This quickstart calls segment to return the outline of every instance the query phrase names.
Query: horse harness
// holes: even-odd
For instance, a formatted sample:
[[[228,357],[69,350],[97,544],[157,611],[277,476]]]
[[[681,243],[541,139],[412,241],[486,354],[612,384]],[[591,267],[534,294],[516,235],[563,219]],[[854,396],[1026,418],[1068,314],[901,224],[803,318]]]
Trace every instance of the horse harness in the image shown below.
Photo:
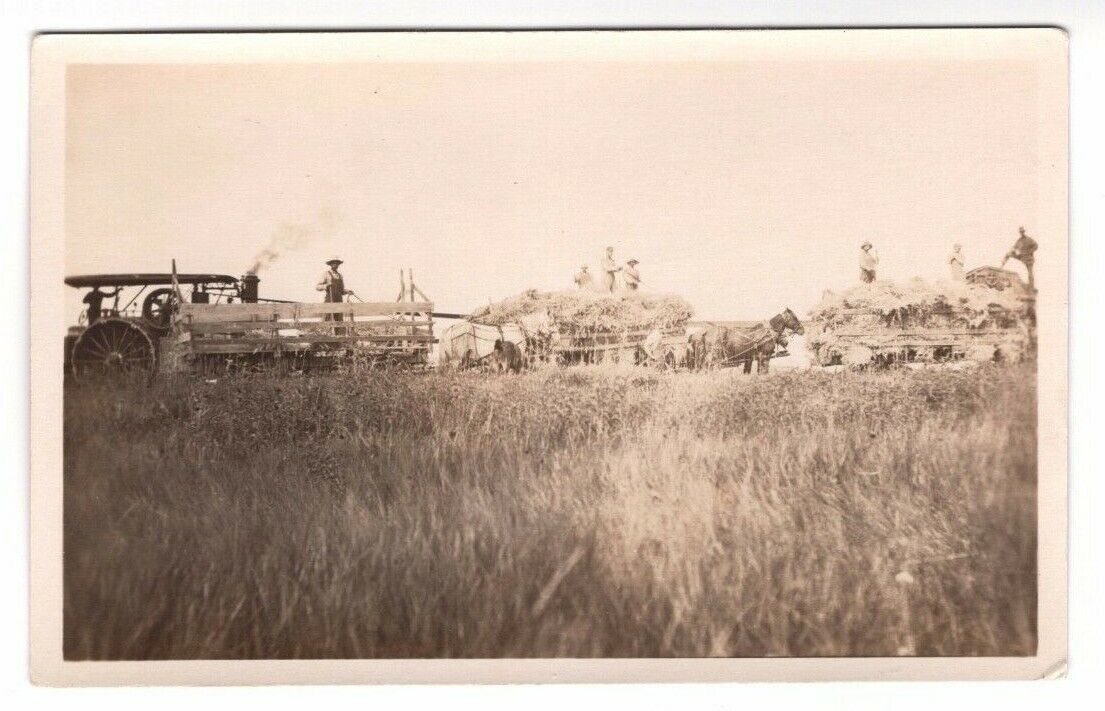
[[[763,321],[758,328],[759,333],[756,337],[744,336],[748,344],[744,349],[726,358],[718,363],[716,367],[724,367],[745,361],[748,355],[758,350],[769,342],[775,342],[782,333],[785,327],[780,323],[777,329],[774,322],[780,317],[772,317],[772,319]],[[724,327],[728,335],[733,333],[736,329],[729,327]]]
[[[486,343],[500,341],[506,344],[507,340],[501,324],[490,324],[473,321],[468,322],[473,326],[481,326],[495,328],[498,333],[498,339],[487,338],[479,335],[474,327],[468,335],[475,341],[481,341]],[[536,337],[531,335],[522,323],[515,324],[520,332],[524,343],[528,345],[532,342],[536,342]],[[478,351],[475,352],[476,356],[474,362],[478,363],[494,355],[495,351],[494,350],[482,356],[478,355]]]

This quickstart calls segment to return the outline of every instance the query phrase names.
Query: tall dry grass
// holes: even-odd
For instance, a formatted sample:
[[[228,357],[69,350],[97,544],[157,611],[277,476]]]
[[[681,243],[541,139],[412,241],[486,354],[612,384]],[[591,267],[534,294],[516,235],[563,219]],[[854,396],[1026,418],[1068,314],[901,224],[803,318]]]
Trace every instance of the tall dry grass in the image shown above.
[[[690,375],[575,368],[492,378],[476,374],[377,374],[323,378],[171,380],[119,389],[77,385],[65,393],[65,654],[67,659],[859,655],[1027,655],[1035,649],[1035,383],[1031,366],[994,367],[974,371],[806,372],[744,378],[731,373]]]

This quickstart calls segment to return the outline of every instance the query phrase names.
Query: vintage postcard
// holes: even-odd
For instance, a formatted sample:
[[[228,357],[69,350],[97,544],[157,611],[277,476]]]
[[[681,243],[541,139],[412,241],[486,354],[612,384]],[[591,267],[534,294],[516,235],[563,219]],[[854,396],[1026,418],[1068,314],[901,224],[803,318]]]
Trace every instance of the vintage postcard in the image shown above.
[[[1038,679],[1063,675],[1066,655],[1067,40],[1059,29],[450,32],[40,35],[32,48],[32,669],[35,682],[52,685],[958,679]]]

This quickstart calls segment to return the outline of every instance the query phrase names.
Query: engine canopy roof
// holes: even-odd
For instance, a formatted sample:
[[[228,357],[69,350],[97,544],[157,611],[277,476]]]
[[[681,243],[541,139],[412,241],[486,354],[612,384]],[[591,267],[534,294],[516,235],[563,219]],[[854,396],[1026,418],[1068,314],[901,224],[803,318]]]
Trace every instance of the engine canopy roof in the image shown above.
[[[130,273],[122,274],[78,275],[66,277],[64,281],[66,285],[78,288],[138,286],[159,285],[170,285],[174,282],[172,273]],[[222,274],[176,274],[176,280],[178,284],[230,285],[237,284],[239,279],[233,276]]]

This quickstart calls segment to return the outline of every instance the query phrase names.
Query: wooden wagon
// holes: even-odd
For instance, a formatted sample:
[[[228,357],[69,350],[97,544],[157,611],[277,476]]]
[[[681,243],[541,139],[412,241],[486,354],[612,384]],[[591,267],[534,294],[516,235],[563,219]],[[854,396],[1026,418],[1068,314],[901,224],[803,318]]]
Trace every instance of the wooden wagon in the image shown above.
[[[935,303],[905,304],[885,312],[869,308],[848,308],[822,314],[822,318],[811,321],[806,345],[819,365],[907,362],[937,362],[963,359],[1015,361],[1034,356],[1036,347],[1035,294],[1015,272],[984,265],[967,273],[966,284],[989,288],[995,293],[986,308],[979,308],[977,297],[973,309],[950,297]]]
[[[684,329],[606,331],[596,330],[579,331],[552,324],[538,328],[528,328],[521,323],[489,324],[471,320],[466,320],[448,328],[441,336],[440,366],[461,368],[480,367],[493,355],[495,341],[508,341],[518,346],[529,363],[575,364],[584,363],[618,362],[674,368],[685,353],[686,335]]]
[[[809,347],[819,365],[910,362],[936,362],[958,360],[1019,360],[1030,355],[1034,347],[1034,329],[1027,313],[995,308],[982,320],[964,310],[949,307],[929,313],[922,323],[913,322],[908,318],[898,318],[867,309],[850,309],[839,312],[840,322],[824,328],[810,338]],[[882,322],[876,327],[870,327],[873,321]]]
[[[619,362],[674,368],[684,356],[687,342],[685,329],[680,326],[662,329],[611,331],[589,330],[559,330],[548,346],[552,356],[557,362],[566,364],[583,363]]]
[[[400,365],[418,367],[427,365],[433,342],[432,302],[404,302],[180,304],[174,316],[168,346],[164,349],[170,369],[198,369],[203,372],[231,368],[262,366],[303,369],[325,369],[341,362],[361,362],[371,365]]]

